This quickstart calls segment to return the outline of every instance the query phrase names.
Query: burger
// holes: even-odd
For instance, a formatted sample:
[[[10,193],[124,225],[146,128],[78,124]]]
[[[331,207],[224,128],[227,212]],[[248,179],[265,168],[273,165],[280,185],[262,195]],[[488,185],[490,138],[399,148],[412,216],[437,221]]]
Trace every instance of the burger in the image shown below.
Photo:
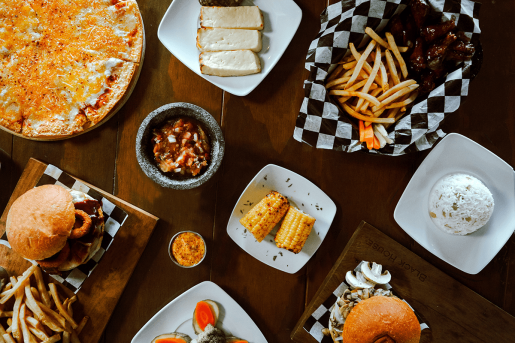
[[[350,287],[338,298],[331,311],[329,322],[329,329],[325,329],[324,333],[329,334],[335,343],[416,343],[420,342],[421,330],[418,319],[409,305],[392,294],[388,287],[381,287],[389,282],[391,277],[388,271],[381,273],[381,265],[374,263],[370,266],[369,262],[363,262],[360,266],[361,271],[357,271],[355,275],[350,271],[346,274],[346,280]]]
[[[346,343],[418,343],[420,340],[421,331],[419,322],[411,308],[403,301],[395,297],[382,296],[380,295],[371,297],[358,303],[349,313],[345,321],[341,335],[341,342]]]
[[[104,218],[101,203],[83,192],[73,190],[69,190],[57,185],[44,185],[30,190],[18,198],[12,205],[9,211],[6,222],[6,232],[9,243],[14,251],[26,259],[34,260],[47,272],[58,274],[62,272],[71,270],[89,261],[100,248],[104,231]]]

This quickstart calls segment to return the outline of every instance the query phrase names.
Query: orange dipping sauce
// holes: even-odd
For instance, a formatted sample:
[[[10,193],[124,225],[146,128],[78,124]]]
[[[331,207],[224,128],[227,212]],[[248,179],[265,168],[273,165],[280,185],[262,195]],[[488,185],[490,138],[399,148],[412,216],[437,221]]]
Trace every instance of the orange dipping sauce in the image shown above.
[[[187,267],[193,266],[199,263],[203,259],[205,252],[205,246],[203,241],[201,237],[197,234],[190,232],[184,232],[177,236],[174,240],[172,246],[172,253],[177,262],[181,265]]]

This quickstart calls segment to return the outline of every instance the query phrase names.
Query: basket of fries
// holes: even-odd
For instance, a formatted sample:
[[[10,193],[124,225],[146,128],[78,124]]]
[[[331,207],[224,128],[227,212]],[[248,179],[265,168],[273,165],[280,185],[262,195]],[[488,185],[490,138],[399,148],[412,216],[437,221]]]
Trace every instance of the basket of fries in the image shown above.
[[[457,110],[467,95],[470,82],[478,73],[482,62],[482,52],[479,38],[480,32],[478,19],[480,4],[467,0],[400,0],[396,3],[379,0],[343,1],[327,7],[321,14],[322,28],[310,47],[306,61],[306,68],[311,72],[304,84],[305,95],[297,120],[294,135],[296,140],[321,148],[348,152],[365,151],[388,155],[398,155],[430,148],[445,134],[439,127],[444,118]]]
[[[22,342],[37,342],[52,343],[56,342],[71,343],[80,343],[79,336],[90,317],[84,316],[80,322],[74,321],[72,304],[78,300],[76,295],[63,287],[59,287],[54,283],[45,283],[42,272],[38,265],[34,264],[18,277],[12,276],[3,286],[4,280],[0,280],[0,318],[5,319],[4,324],[0,323],[0,334],[1,342],[11,343]],[[7,330],[3,325],[7,323]]]

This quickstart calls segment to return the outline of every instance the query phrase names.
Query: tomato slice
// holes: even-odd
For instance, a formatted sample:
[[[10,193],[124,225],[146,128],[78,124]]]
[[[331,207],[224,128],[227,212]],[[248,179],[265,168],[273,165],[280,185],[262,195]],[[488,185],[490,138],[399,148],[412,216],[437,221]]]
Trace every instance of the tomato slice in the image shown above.
[[[201,301],[197,303],[195,311],[195,319],[202,331],[203,330],[204,330],[207,325],[210,324],[214,326],[215,324],[215,320],[214,315],[209,304],[203,301]]]

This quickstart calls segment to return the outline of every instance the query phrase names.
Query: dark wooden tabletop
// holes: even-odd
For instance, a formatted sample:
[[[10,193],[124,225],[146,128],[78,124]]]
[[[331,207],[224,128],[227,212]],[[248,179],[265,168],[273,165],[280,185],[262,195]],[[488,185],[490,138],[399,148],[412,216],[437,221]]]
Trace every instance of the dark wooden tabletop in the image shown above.
[[[303,80],[307,77],[304,62],[308,46],[320,28],[319,14],[328,5],[326,0],[295,0],[304,12],[301,25],[286,52],[267,78],[247,97],[238,97],[223,91],[196,75],[170,54],[157,38],[157,28],[171,0],[138,0],[145,24],[147,44],[145,62],[135,91],[121,111],[101,127],[76,138],[55,142],[37,142],[15,137],[0,130],[0,211],[4,208],[29,158],[33,157],[56,166],[161,218],[105,331],[104,342],[129,342],[141,327],[163,306],[199,282],[210,280],[218,284],[234,298],[254,320],[269,342],[287,342],[293,328],[361,220],[365,220],[449,275],[511,314],[515,316],[515,237],[511,239],[488,266],[477,275],[468,275],[443,262],[413,241],[394,221],[393,214],[395,206],[411,177],[428,152],[422,152],[399,157],[374,156],[362,153],[350,154],[316,149],[293,139],[293,129],[303,96]],[[337,214],[326,238],[318,251],[303,269],[292,275],[274,269],[253,258],[235,244],[226,233],[226,226],[233,207],[246,185],[261,168],[271,162],[302,175],[312,181],[333,199],[337,207]],[[446,132],[458,132],[479,143],[513,166],[515,162],[515,34],[513,27],[515,2],[504,0],[484,0],[480,16],[484,57],[481,72],[471,85],[468,99],[457,112],[447,118],[441,128]],[[153,110],[165,104],[179,101],[193,103],[209,111],[220,123],[226,139],[226,152],[221,168],[209,182],[193,190],[179,191],[162,188],[147,178],[138,165],[135,154],[135,136],[141,121]],[[199,267],[182,270],[169,259],[167,251],[169,240],[177,232],[186,229],[197,231],[207,239],[208,257]]]

